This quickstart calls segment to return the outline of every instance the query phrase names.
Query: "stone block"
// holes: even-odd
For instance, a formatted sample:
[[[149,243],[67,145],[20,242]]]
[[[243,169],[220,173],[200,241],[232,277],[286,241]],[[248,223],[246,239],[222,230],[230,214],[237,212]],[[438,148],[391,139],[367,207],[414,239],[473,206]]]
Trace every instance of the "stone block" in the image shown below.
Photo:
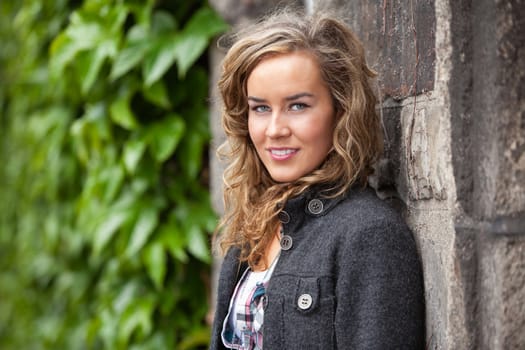
[[[447,159],[446,151],[448,132],[446,121],[441,118],[444,107],[436,104],[435,100],[425,97],[406,100],[401,111],[401,120],[402,136],[399,179],[398,183],[402,188],[406,188],[409,200],[423,200],[432,199],[443,200],[447,198],[447,194],[444,175]]]
[[[362,1],[333,1],[341,10],[337,11],[344,17],[363,42],[366,49],[369,64],[379,72],[379,78],[381,93],[386,97],[401,99],[433,90],[434,86],[435,60],[435,0],[405,1],[407,2],[387,0]]]
[[[224,19],[234,26],[246,24],[274,10],[279,7],[286,6],[295,6],[297,7],[302,6],[303,2],[299,0],[210,0],[209,3]]]
[[[487,233],[480,245],[480,320],[481,336],[480,349],[522,349],[525,344],[525,303],[525,237],[521,235],[501,237]]]

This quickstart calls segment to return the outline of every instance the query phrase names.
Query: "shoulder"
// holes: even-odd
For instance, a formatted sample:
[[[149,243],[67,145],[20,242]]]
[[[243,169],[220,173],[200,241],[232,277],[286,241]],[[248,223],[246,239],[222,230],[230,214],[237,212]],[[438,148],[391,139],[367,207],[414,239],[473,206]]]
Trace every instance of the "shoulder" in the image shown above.
[[[379,198],[371,188],[364,189],[354,189],[346,194],[327,216],[328,221],[333,222],[342,240],[342,246],[364,254],[377,253],[373,254],[386,258],[390,256],[399,254],[416,256],[416,246],[413,234],[399,212],[392,207],[389,203]]]
[[[372,188],[367,187],[365,188],[356,188],[352,189],[342,196],[341,202],[333,209],[346,210],[352,210],[354,214],[359,215],[360,218],[365,218],[369,216],[377,217],[378,219],[389,220],[395,220],[399,219],[399,213],[394,210],[387,202],[379,198]]]
[[[376,228],[383,226],[390,227],[398,227],[404,229],[408,229],[400,213],[393,208],[389,203],[379,198],[372,188],[362,188],[352,189],[340,198],[338,202],[327,215],[330,219],[343,225],[350,225],[359,229]]]
[[[366,320],[355,324],[351,332],[347,332],[347,328],[341,328],[341,337],[354,347],[365,348],[418,348],[424,338],[424,296],[422,267],[414,237],[400,214],[386,202],[378,198],[373,191],[368,189],[349,192],[329,214],[335,218],[342,217],[338,235],[338,246],[335,254],[338,294],[340,324],[347,324],[355,319]]]

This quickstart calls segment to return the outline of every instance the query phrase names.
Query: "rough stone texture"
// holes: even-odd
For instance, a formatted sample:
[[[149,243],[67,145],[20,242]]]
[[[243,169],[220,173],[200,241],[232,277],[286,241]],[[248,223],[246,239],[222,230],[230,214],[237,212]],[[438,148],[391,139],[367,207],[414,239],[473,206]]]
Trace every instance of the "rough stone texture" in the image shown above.
[[[457,280],[450,269],[452,260],[450,253],[452,243],[450,237],[453,228],[450,218],[451,214],[444,201],[427,200],[420,203],[411,203],[407,204],[406,216],[407,222],[413,231],[421,253],[424,275],[426,303],[427,332],[426,336],[428,349],[459,349],[463,347],[452,347],[449,340],[451,323],[456,323],[450,305],[454,300],[454,294],[451,287],[457,285]],[[464,332],[461,327],[455,327],[456,337],[461,337]]]
[[[503,155],[499,166],[500,170],[497,178],[502,179],[496,184],[495,207],[498,216],[505,215],[517,216],[521,213],[522,218],[525,213],[525,80],[525,2],[515,0],[513,1],[496,1],[496,31],[491,38],[497,42],[497,59],[498,75],[496,83],[499,91],[495,97],[498,110],[492,117],[498,116],[499,123],[498,128],[499,137],[497,141],[499,145],[498,159]],[[525,233],[525,226],[521,232]]]
[[[254,20],[270,12],[280,6],[302,6],[303,2],[299,0],[210,0],[209,3],[226,21],[233,25],[241,25]]]
[[[222,197],[222,176],[224,169],[224,164],[220,162],[219,158],[216,153],[218,146],[222,144],[225,140],[225,136],[221,124],[221,106],[219,94],[217,88],[217,84],[220,72],[220,63],[224,56],[224,51],[218,48],[215,42],[211,47],[209,58],[212,63],[210,82],[210,98],[212,102],[210,105],[210,127],[212,134],[212,138],[210,150],[210,166],[211,184],[210,182],[213,209],[221,216],[224,212]]]
[[[455,301],[450,313],[451,324],[455,326],[447,340],[450,349],[478,349],[478,339],[480,330],[478,326],[478,284],[479,274],[478,261],[479,257],[476,238],[478,232],[469,227],[460,227],[455,225],[455,238],[453,250],[455,254],[454,259],[454,267],[453,272],[455,284],[451,288]]]
[[[434,85],[435,39],[435,13],[433,0],[391,1],[393,0],[373,1],[360,0],[362,1],[348,1],[342,8],[351,26],[366,45],[369,63],[379,71],[379,80],[380,90],[383,95],[399,99],[433,90]]]
[[[452,73],[455,79],[450,82],[453,166],[457,188],[456,238],[463,232],[470,232],[471,240],[475,241],[476,264],[463,265],[462,269],[468,292],[465,297],[466,311],[476,316],[471,318],[467,313],[469,335],[475,339],[471,348],[490,349],[522,349],[525,345],[525,314],[524,257],[525,241],[525,78],[525,4],[521,1],[482,0],[477,2],[463,1],[451,1]],[[473,289],[471,281],[474,277],[477,284]]]
[[[480,303],[480,313],[482,317],[478,319],[478,326],[481,331],[479,342],[479,349],[522,349],[525,344],[525,292],[525,239],[523,235],[512,237],[499,237],[489,234],[481,241],[479,249],[481,276],[479,287],[482,293],[482,299]]]
[[[408,0],[404,2],[388,0],[304,0],[306,10],[331,9],[343,14],[365,44],[368,60],[379,73],[378,94],[382,100],[378,108],[382,118],[385,135],[385,153],[371,182],[381,196],[392,201],[402,211],[414,233],[421,254],[424,271],[427,314],[427,349],[525,349],[525,197],[525,4],[523,0]],[[241,25],[267,12],[276,6],[301,1],[211,0],[211,4],[233,25]],[[222,213],[220,189],[222,167],[212,156],[213,201],[217,212]],[[217,106],[212,110],[213,148],[222,141]],[[216,50],[212,54],[212,67],[218,68],[222,53]]]
[[[392,189],[398,192],[404,201],[430,199],[443,200],[447,198],[443,175],[443,159],[433,156],[443,151],[440,147],[446,146],[439,143],[440,140],[447,136],[448,130],[444,130],[444,124],[448,122],[441,119],[443,109],[438,100],[432,97],[432,93],[410,99],[406,99],[400,102],[389,99],[381,104],[380,111],[384,129],[385,150],[384,156],[379,165],[378,172],[379,179],[375,179],[374,187],[381,192],[391,193]]]
[[[425,278],[427,321],[427,344],[429,349],[449,349],[464,348],[466,334],[461,289],[461,280],[455,269],[453,203],[455,189],[449,160],[450,154],[449,142],[450,127],[447,110],[442,100],[434,97],[438,91],[428,95],[421,95],[403,100],[398,122],[401,130],[399,158],[390,161],[400,167],[396,179],[396,188],[406,207],[406,218],[415,235],[421,254]]]
[[[448,134],[447,121],[442,118],[443,107],[434,100],[430,100],[425,96],[418,98],[407,99],[410,103],[403,108],[400,121],[403,128],[403,137],[404,153],[401,158],[406,162],[398,182],[406,182],[406,192],[411,200],[417,200],[430,199],[443,200],[447,198],[444,180],[444,164],[446,160],[441,157],[441,147],[447,147],[447,144],[443,144],[443,140],[447,140]]]
[[[458,200],[466,214],[479,219],[493,220],[497,216],[522,216],[525,209],[525,115],[524,97],[525,93],[525,6],[522,1],[504,1],[485,0],[476,2],[474,7],[469,1],[451,2],[452,11],[453,74],[455,78],[450,87],[453,130],[454,168],[458,190]]]
[[[210,81],[210,97],[211,101],[210,108],[210,127],[212,134],[212,139],[209,152],[210,166],[210,177],[211,199],[212,205],[215,211],[219,215],[223,215],[224,211],[222,196],[222,176],[224,169],[224,165],[220,161],[216,153],[218,146],[224,142],[225,138],[221,125],[221,107],[220,100],[216,86],[220,72],[220,63],[224,56],[223,50],[217,48],[217,44],[211,45],[209,57],[212,67]],[[213,316],[216,301],[215,298],[217,288],[219,271],[220,265],[222,261],[219,254],[215,252],[212,267],[212,274],[210,302],[210,309],[208,313],[207,320],[210,325],[213,320]],[[215,250],[216,247],[211,247]]]
[[[405,2],[388,0],[378,1],[344,1],[340,0],[332,1],[322,1],[316,0],[314,8],[320,10],[326,8],[330,9],[339,8],[338,13],[343,14],[349,24],[366,45],[368,60],[370,65],[379,71],[379,77],[380,93],[385,97],[391,97],[398,100],[414,95],[433,90],[434,85],[435,41],[435,13],[433,0],[413,0]]]

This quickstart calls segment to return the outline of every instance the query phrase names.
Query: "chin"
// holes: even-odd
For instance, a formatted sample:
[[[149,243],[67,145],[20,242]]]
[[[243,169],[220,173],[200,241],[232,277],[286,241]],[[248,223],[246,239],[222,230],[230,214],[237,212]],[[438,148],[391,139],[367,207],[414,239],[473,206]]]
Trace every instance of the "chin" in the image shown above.
[[[299,180],[299,176],[294,176],[278,174],[270,174],[273,180],[278,183],[288,183],[296,181],[298,178]]]

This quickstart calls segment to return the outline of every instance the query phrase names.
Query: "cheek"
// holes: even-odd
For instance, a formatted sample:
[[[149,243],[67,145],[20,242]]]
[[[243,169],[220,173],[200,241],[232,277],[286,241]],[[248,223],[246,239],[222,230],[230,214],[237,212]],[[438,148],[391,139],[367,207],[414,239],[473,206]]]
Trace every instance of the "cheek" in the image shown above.
[[[254,143],[257,147],[257,143],[261,142],[261,141],[264,131],[261,125],[254,120],[254,119],[249,117],[248,120],[248,128],[249,136],[253,144]]]
[[[333,145],[333,134],[330,130],[326,129],[321,133],[316,134],[315,138],[312,138],[312,143],[319,153],[326,154],[328,151]]]
[[[334,126],[333,119],[327,120],[324,118],[316,118],[318,119],[314,122],[309,123],[303,126],[301,132],[303,136],[303,140],[309,142],[312,147],[318,148],[320,152],[323,152],[325,148],[331,148],[333,144],[333,136],[335,127]]]

